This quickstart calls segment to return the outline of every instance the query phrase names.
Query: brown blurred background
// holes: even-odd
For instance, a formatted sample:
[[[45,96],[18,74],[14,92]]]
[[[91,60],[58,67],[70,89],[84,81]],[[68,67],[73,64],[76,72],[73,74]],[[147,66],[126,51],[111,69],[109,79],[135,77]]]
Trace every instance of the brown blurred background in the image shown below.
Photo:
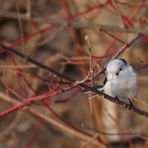
[[[147,25],[146,21],[148,12],[148,5],[147,1],[130,0],[125,0],[113,1],[113,6],[108,2],[104,0],[61,0],[57,1],[51,0],[0,0],[0,29],[0,42],[13,46],[19,50],[39,61],[48,65],[62,73],[78,80],[84,79],[89,71],[88,46],[85,36],[89,36],[92,48],[91,54],[99,57],[124,45],[108,34],[104,31],[100,31],[95,28],[74,28],[66,26],[54,25],[44,21],[44,18],[65,19],[71,19],[73,16],[75,20],[84,21],[90,21],[94,23],[124,27],[129,27],[131,21],[135,27],[142,27]],[[91,134],[95,134],[97,130],[112,133],[133,132],[133,135],[118,135],[114,136],[104,135],[100,136],[110,147],[112,142],[119,142],[119,145],[112,147],[132,147],[129,141],[133,138],[137,138],[136,142],[130,142],[138,147],[147,147],[147,137],[143,136],[147,134],[148,130],[148,119],[142,116],[136,114],[104,99],[97,97],[91,102],[88,101],[88,95],[77,94],[74,98],[64,103],[58,104],[51,104],[52,108],[69,123],[82,130]],[[58,119],[41,103],[36,103],[29,107],[35,109],[36,113],[32,113],[25,110],[20,110],[10,114],[0,119],[0,148],[40,148],[45,147],[58,148],[97,147],[106,147],[101,144],[98,146],[91,144],[68,132],[64,132],[57,127],[37,116],[35,114],[41,113],[62,124],[64,124]],[[43,78],[47,78],[51,83],[42,81],[36,78],[34,79],[28,76],[24,76],[20,74],[14,69],[8,66],[14,65],[13,60],[19,65],[26,65],[26,62],[18,57],[10,55],[4,52],[0,54],[1,64],[1,81],[0,85],[1,91],[0,110],[3,111],[11,107],[11,104],[4,99],[7,95],[15,100],[20,101],[17,97],[9,92],[4,85],[5,80],[8,86],[23,97],[28,98],[34,95],[32,90],[30,90],[23,77],[25,77],[33,89],[39,94],[48,91],[48,89],[54,87],[53,80],[61,80],[51,74],[30,64],[31,68],[21,69],[27,74],[38,74]],[[148,110],[147,98],[148,94],[147,87],[148,86],[147,79],[148,69],[143,67],[147,65],[147,43],[140,38],[122,53],[120,57],[124,58],[132,65],[138,74],[138,89],[136,97],[132,101],[135,105],[144,110]],[[137,34],[133,33],[111,32],[110,33],[126,43]],[[64,58],[83,57],[87,57],[84,63],[73,63],[69,63]],[[99,60],[99,64],[102,68],[112,56],[101,59],[93,59],[94,66]],[[56,100],[65,98],[71,95],[74,90],[72,90],[56,96],[51,99]],[[105,75],[100,75],[93,80],[95,84],[102,84]],[[129,21],[123,22],[121,15],[128,17]],[[42,18],[41,22],[32,21],[31,18]],[[92,111],[91,113],[90,103],[92,106]],[[103,5],[100,7],[94,7],[99,5]],[[60,86],[64,88],[65,84]],[[121,140],[125,142],[120,144]],[[137,6],[142,5],[140,8]]]

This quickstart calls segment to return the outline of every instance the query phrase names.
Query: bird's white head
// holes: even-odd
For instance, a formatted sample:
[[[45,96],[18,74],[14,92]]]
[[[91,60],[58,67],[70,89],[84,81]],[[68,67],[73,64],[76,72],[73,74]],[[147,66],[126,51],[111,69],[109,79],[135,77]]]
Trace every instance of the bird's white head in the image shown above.
[[[107,73],[113,75],[119,75],[120,71],[122,71],[127,68],[125,67],[128,67],[128,64],[124,59],[118,58],[119,59],[115,59],[109,62],[106,69]]]

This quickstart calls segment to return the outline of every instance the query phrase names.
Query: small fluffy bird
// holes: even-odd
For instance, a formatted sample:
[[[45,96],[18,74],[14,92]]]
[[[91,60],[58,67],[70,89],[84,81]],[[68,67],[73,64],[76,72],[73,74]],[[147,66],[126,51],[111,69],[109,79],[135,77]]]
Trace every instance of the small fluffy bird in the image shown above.
[[[137,82],[137,75],[135,71],[133,69],[126,61],[126,60],[119,58],[118,58],[109,62],[106,68],[106,78],[104,82],[104,87],[97,89],[115,98],[117,98],[122,101],[127,102],[129,99],[130,105],[134,106],[133,105],[130,100],[131,99],[136,96]]]

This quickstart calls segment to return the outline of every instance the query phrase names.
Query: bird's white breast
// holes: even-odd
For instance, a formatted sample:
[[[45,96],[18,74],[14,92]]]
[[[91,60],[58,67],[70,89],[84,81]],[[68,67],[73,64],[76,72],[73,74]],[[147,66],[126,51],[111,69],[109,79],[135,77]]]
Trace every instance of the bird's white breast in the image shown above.
[[[104,93],[105,93],[113,97],[118,97],[118,99],[123,100],[127,99],[131,99],[135,96],[136,92],[137,84],[137,78],[136,74],[133,70],[131,66],[128,66],[124,71],[120,71],[122,72],[117,76],[118,75],[114,75],[108,74],[107,77],[107,81],[103,88],[104,89]]]

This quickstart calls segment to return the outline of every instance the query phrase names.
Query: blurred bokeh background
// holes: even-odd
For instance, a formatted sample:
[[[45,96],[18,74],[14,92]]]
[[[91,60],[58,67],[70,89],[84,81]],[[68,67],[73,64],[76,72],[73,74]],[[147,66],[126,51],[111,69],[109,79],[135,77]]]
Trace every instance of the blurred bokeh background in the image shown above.
[[[46,102],[35,102],[33,105],[22,108],[10,113],[5,116],[0,118],[0,148],[35,148],[50,147],[55,148],[100,147],[148,147],[147,133],[148,131],[148,119],[126,109],[98,96],[91,101],[88,100],[89,95],[84,95],[77,92],[77,88],[52,74],[12,54],[8,53],[1,49],[0,52],[0,111],[3,112],[10,108],[18,102],[22,102],[30,98],[52,91],[57,87],[54,91],[63,90],[63,92],[51,97],[47,97]],[[90,54],[92,59],[92,67],[95,73],[103,68],[114,55],[133,38],[138,35],[136,31],[132,33],[127,31],[123,32],[122,28],[137,28],[141,30],[147,26],[148,22],[147,18],[148,14],[148,0],[61,0],[57,1],[53,0],[0,0],[0,43],[8,46],[13,47],[63,74],[78,80],[83,80],[89,72]],[[138,75],[138,88],[136,97],[131,101],[138,107],[143,110],[148,111],[148,93],[147,89],[148,85],[147,76],[148,72],[147,68],[148,56],[148,33],[141,36],[127,48],[119,56],[127,60],[134,68]],[[71,21],[90,22],[89,27],[74,27],[66,22]],[[94,84],[102,84],[104,77],[104,73],[92,80]],[[91,26],[91,22],[105,25],[104,29]],[[109,26],[119,27],[121,31],[108,30]],[[68,87],[74,88],[68,91],[64,90]],[[55,100],[63,100],[67,99],[61,103]],[[115,133],[131,133],[124,135]],[[106,145],[98,140],[102,139]],[[56,22],[52,24],[52,18]],[[113,132],[116,135],[108,135]],[[85,83],[91,85],[90,81]],[[91,46],[91,51],[88,50]],[[62,23],[57,23],[59,21]]]

